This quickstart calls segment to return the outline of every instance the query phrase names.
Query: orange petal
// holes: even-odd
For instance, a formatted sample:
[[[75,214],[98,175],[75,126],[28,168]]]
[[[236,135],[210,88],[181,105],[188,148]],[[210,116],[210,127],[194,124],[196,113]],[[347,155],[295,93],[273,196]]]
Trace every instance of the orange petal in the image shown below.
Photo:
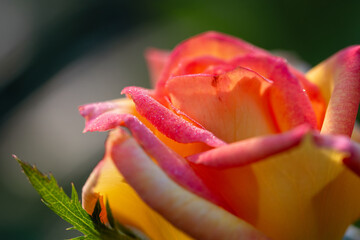
[[[168,79],[173,75],[173,71],[175,71],[179,65],[183,60],[194,58],[202,56],[210,56],[225,60],[229,60],[239,55],[249,53],[265,53],[265,51],[237,38],[223,34],[215,32],[207,32],[193,37],[179,44],[172,52],[168,63],[157,85],[157,89],[158,93],[164,91],[164,87]]]
[[[250,54],[232,60],[232,63],[244,67],[249,68],[258,73],[262,76],[273,81],[273,83],[270,89],[270,98],[272,110],[274,113],[274,117],[281,131],[287,131],[301,124],[307,124],[316,130],[317,126],[317,122],[316,117],[308,96],[305,92],[301,84],[299,79],[292,74],[285,60],[281,58],[268,55],[260,55]]]
[[[233,142],[243,139],[267,134],[276,132],[276,127],[269,109],[269,103],[267,99],[267,89],[270,87],[271,83],[256,73],[250,70],[242,68],[237,69],[222,75],[207,75],[203,74],[179,76],[169,80],[166,86],[171,101],[174,106],[187,114],[191,118],[198,122],[217,137],[228,142]]]
[[[222,65],[226,63],[225,61],[219,58],[211,56],[205,55],[207,56],[201,56],[196,58],[192,58],[188,60],[184,60],[181,64],[178,65],[177,69],[174,69],[172,75],[175,76],[193,74],[203,73],[209,68],[213,66],[219,65],[221,64]]]
[[[294,68],[290,66],[289,68],[292,74],[294,74],[299,80],[300,81],[303,88],[308,96],[316,116],[317,122],[317,129],[321,129],[323,122],[326,110],[327,104],[325,100],[320,91],[320,88],[316,85],[308,80],[304,75],[304,74],[300,72]]]
[[[325,61],[321,63],[309,71],[306,76],[309,80],[318,85],[328,105],[322,129],[321,130],[322,133],[337,134],[341,134],[351,136],[353,129],[359,105],[360,99],[360,46],[351,46],[337,53]]]
[[[250,225],[213,204],[187,191],[168,178],[150,158],[149,158],[133,138],[122,140],[124,136],[118,136],[119,142],[115,142],[112,151],[112,156],[115,164],[129,183],[147,204],[174,225],[196,239],[201,239],[205,240],[210,239],[266,239],[264,236]],[[169,237],[167,239],[174,239]]]

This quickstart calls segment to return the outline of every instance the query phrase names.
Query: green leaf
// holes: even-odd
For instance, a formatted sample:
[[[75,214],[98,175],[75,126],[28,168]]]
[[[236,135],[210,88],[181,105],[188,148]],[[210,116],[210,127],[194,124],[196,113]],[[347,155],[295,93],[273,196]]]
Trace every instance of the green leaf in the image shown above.
[[[112,215],[110,207],[107,202],[106,207],[109,225],[106,225],[100,221],[101,206],[98,198],[93,214],[91,216],[83,209],[79,200],[77,192],[73,184],[72,185],[71,199],[68,197],[61,187],[59,187],[56,180],[51,174],[48,176],[43,174],[36,168],[22,161],[15,156],[14,157],[18,162],[32,185],[42,198],[42,202],[63,219],[74,226],[67,229],[68,230],[77,230],[83,233],[85,235],[71,239],[74,240],[135,240],[140,239],[128,229],[115,221]]]
[[[62,188],[58,186],[57,182],[54,177],[50,173],[49,177],[40,172],[37,168],[23,162],[15,156],[16,161],[17,160],[30,182],[40,195],[44,204],[48,207],[63,219],[73,225],[73,229],[75,229],[81,232],[88,237],[94,237],[91,239],[100,239],[99,234],[94,227],[94,225],[90,217],[87,213],[82,207],[79,201],[77,193],[73,184],[72,187],[71,199],[66,195]]]

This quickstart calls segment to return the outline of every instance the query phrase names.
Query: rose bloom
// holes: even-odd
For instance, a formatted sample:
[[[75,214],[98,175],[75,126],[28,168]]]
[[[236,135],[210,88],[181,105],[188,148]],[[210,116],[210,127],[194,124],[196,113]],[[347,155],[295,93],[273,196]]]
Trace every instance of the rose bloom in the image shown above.
[[[278,240],[301,239],[341,239],[348,226],[360,217],[360,163],[359,130],[355,123],[360,97],[360,46],[349,47],[339,52],[312,69],[304,75],[281,58],[234,37],[214,32],[207,32],[188,39],[177,46],[172,52],[150,49],[146,53],[154,89],[150,90],[137,87],[127,87],[122,92],[127,98],[81,106],[80,111],[86,120],[85,131],[110,131],[106,146],[105,156],[96,167],[83,188],[83,206],[90,215],[98,198],[108,200],[116,220],[151,239],[274,239]],[[106,209],[100,214],[106,224]]]

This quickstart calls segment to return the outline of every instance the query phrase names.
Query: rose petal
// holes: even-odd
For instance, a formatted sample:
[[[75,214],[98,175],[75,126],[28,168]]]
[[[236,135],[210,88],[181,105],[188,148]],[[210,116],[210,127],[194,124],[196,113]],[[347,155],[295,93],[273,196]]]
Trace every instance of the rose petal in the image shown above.
[[[260,55],[250,54],[245,56],[232,60],[232,64],[239,65],[253,70],[264,77],[273,81],[273,83],[270,89],[270,96],[271,106],[274,113],[274,116],[279,127],[282,132],[287,131],[295,127],[305,123],[315,129],[317,128],[317,123],[315,114],[307,94],[304,91],[300,82],[290,71],[284,59],[268,55]]]
[[[227,35],[215,32],[205,32],[207,33],[200,34],[185,41],[180,44],[172,51],[168,64],[167,64],[163,73],[160,78],[160,80],[157,85],[157,92],[160,96],[164,88],[167,80],[173,75],[173,71],[175,71],[179,65],[179,63],[185,59],[189,59],[198,57],[203,56],[212,56],[221,59],[225,60],[229,60],[239,55],[249,53],[262,53],[267,54],[266,51],[256,47],[244,41],[234,37]]]
[[[219,150],[218,155],[214,155],[215,160],[221,158],[220,153],[224,156],[225,161],[229,160],[233,167],[224,169],[219,161],[210,162],[210,166],[206,166],[205,161],[201,161],[200,165],[193,161],[192,166],[198,174],[212,190],[222,196],[231,208],[235,210],[236,215],[250,223],[273,239],[341,239],[348,225],[357,219],[360,215],[360,178],[347,169],[342,163],[350,164],[346,160],[351,154],[349,148],[342,148],[345,152],[340,152],[338,148],[315,144],[310,134],[304,136],[301,144],[297,144],[298,138],[304,132],[298,131],[299,135],[295,134],[297,129],[294,133],[283,133],[288,136],[277,137],[278,144],[287,150],[265,157],[250,164],[244,163],[239,155],[238,163],[228,152]],[[251,157],[261,155],[255,152],[263,150],[260,148],[254,148],[250,147],[247,153],[245,147],[238,152]],[[288,150],[285,141],[290,140],[295,144]],[[356,169],[352,164],[352,170]],[[219,163],[219,168],[215,165]],[[357,158],[357,167],[359,159]]]
[[[134,116],[128,115],[121,116],[122,125],[126,126],[132,133],[135,138],[142,147],[150,156],[154,158],[161,168],[173,179],[178,183],[194,193],[219,205],[230,210],[222,201],[221,198],[211,193],[207,187],[203,183],[194,173],[190,166],[187,164],[186,160],[177,154],[169,148],[164,144],[157,138],[138,120]]]
[[[338,151],[346,152],[348,155],[347,157],[343,159],[344,164],[356,174],[360,176],[360,145],[352,141],[347,137],[343,136],[339,136],[319,134],[315,134],[314,139],[317,145],[323,147],[331,149],[334,149]]]
[[[225,144],[224,142],[217,138],[210,132],[204,129],[198,127],[180,117],[162,105],[148,94],[150,93],[144,89],[136,87],[128,87],[121,92],[126,94],[135,102],[136,108],[140,115],[144,117],[160,131],[168,137],[178,142],[183,143],[201,142],[205,143],[210,146],[215,147],[220,146]]]
[[[198,122],[216,136],[228,142],[232,142],[243,139],[276,132],[276,127],[271,113],[269,109],[267,97],[267,89],[270,87],[271,83],[256,73],[250,70],[242,68],[238,68],[234,70],[221,75],[207,75],[203,74],[189,75],[175,77],[169,80],[166,86],[171,101],[174,106],[187,114],[191,118]]]
[[[306,76],[308,79],[318,85],[328,105],[322,129],[322,133],[335,134],[341,134],[351,136],[353,129],[359,105],[360,99],[360,46],[351,46],[337,53],[325,61],[321,63],[308,72]]]
[[[311,82],[305,77],[303,73],[300,72],[291,66],[289,66],[289,70],[291,71],[300,82],[311,103],[313,109],[315,113],[317,121],[317,129],[321,129],[323,122],[326,110],[327,102],[326,104],[325,100],[320,91],[320,88],[315,84]]]
[[[99,118],[95,119],[92,124],[95,126],[103,126],[102,122],[111,123],[112,126],[126,126],[132,133],[142,146],[158,163],[165,172],[177,182],[189,190],[221,206],[230,210],[222,201],[219,197],[212,194],[209,190],[196,175],[184,159],[169,148],[155,136],[153,134],[146,126],[135,117],[129,114],[110,113],[103,113]]]
[[[138,118],[163,142],[177,153],[184,157],[205,151],[212,148],[206,144],[202,142],[188,143],[185,144],[177,142],[167,137],[156,129],[147,119],[143,117],[136,111],[135,106],[132,100],[128,99],[120,99],[118,100],[89,104],[79,107],[80,113],[85,117],[86,121],[84,132],[91,131],[106,131],[118,127],[122,122],[118,116],[122,114],[130,113]],[[188,118],[185,114],[178,110],[174,108],[179,116],[180,114],[183,119],[192,122],[196,126],[202,129],[204,128],[192,120]]]
[[[150,48],[146,50],[145,57],[146,58],[150,74],[150,75],[152,86],[155,86],[169,58],[170,52],[163,50],[152,48]]]
[[[227,62],[219,58],[211,56],[201,56],[196,58],[192,58],[189,60],[185,60],[180,64],[178,65],[177,69],[174,69],[172,75],[173,76],[174,76],[203,73],[207,71],[207,69],[213,66],[222,65],[223,65]]]
[[[289,149],[299,144],[303,137],[310,129],[308,125],[302,125],[291,131],[281,134],[258,137],[244,140],[217,148],[198,154],[187,157],[187,160],[197,165],[202,165],[208,167],[213,167],[217,169],[225,169],[244,166],[258,161]]]
[[[116,166],[121,171],[125,178],[146,203],[159,213],[175,226],[197,239],[245,239],[267,239],[250,225],[220,208],[212,204],[185,190],[168,178],[151,159],[147,156],[136,142],[131,138],[124,141],[121,136],[118,136],[119,141],[114,143],[112,150],[112,155]]]
[[[151,239],[167,240],[171,239],[188,240],[192,239],[181,231],[174,227],[160,215],[154,211],[145,203],[141,199],[128,183],[127,183],[114,164],[109,153],[112,146],[111,136],[107,142],[107,152],[103,160],[96,167],[88,179],[83,189],[83,199],[82,201],[84,209],[90,214],[92,214],[97,199],[103,197],[108,200],[115,220],[125,225],[139,230],[147,235]],[[101,214],[106,216],[106,211]]]
[[[102,115],[105,113],[114,115],[123,113],[127,113],[134,114],[135,110],[135,105],[130,99],[124,98],[123,99],[119,99],[111,101],[94,103],[84,105],[79,107],[80,114],[85,118],[86,123],[83,132],[92,131],[105,131],[114,128],[114,124],[110,121],[101,121]]]

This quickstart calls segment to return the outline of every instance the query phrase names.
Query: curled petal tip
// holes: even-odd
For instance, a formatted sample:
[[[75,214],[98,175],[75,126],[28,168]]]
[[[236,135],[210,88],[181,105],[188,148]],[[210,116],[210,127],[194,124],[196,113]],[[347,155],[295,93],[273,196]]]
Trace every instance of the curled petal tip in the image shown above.
[[[83,105],[79,107],[79,111],[81,115],[85,118],[85,127],[83,133],[90,131],[90,132],[95,131],[104,131],[109,130],[118,126],[117,121],[117,116],[122,113],[127,114],[134,114],[134,105],[131,100],[126,98],[121,98],[123,99],[118,99],[110,101],[94,103]]]
[[[133,87],[126,87],[119,93],[123,94],[127,94],[131,92],[131,88]]]

